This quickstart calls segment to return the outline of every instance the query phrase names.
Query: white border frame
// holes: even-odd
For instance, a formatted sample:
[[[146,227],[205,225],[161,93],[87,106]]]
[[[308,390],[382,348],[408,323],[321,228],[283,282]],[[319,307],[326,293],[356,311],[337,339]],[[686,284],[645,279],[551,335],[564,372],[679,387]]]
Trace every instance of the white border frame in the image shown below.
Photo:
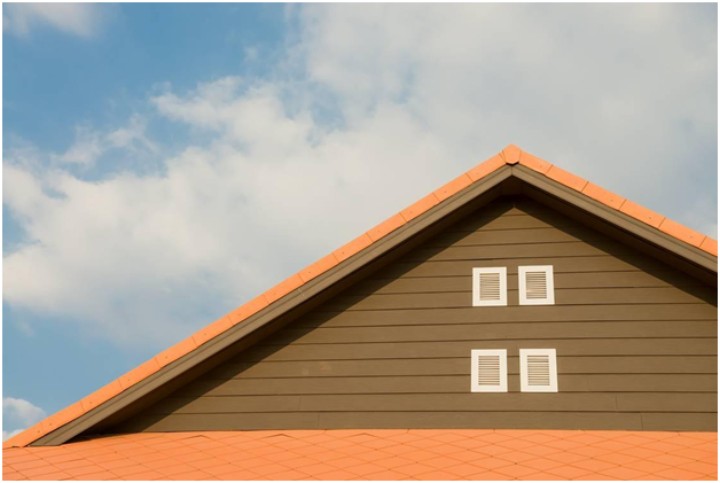
[[[508,392],[507,375],[507,349],[471,349],[471,392]],[[500,376],[500,384],[496,386],[481,386],[477,384],[479,373],[477,362],[476,364],[477,357],[482,355],[495,355],[499,356]]]
[[[507,267],[475,267],[472,272],[472,300],[473,306],[507,306]],[[500,299],[496,300],[484,301],[480,299],[480,273],[499,273],[500,291]]]
[[[518,273],[519,297],[519,305],[555,305],[554,272],[552,265],[543,265],[541,266],[518,266]],[[547,292],[547,297],[543,299],[527,299],[526,282],[526,276],[527,272],[545,272],[546,276]]]
[[[519,349],[520,369],[521,392],[558,392],[557,358],[556,353],[556,349]],[[529,386],[528,381],[527,355],[549,355],[550,386]]]

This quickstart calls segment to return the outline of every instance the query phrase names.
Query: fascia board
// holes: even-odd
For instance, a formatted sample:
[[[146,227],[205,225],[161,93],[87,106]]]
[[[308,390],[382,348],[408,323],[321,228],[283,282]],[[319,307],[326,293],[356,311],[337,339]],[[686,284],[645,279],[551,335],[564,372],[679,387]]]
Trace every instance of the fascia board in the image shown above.
[[[556,182],[537,172],[516,164],[512,169],[514,176],[527,184],[569,203],[609,223],[687,260],[703,268],[717,273],[717,258],[705,251],[685,243],[645,223],[639,221],[564,185]]]

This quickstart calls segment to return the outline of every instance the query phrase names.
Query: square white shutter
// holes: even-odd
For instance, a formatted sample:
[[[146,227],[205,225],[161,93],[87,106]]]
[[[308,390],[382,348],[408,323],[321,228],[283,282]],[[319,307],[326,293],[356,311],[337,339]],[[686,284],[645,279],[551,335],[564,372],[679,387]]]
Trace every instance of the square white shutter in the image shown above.
[[[548,265],[544,266],[518,266],[519,300],[520,305],[552,305],[555,303],[554,290],[554,285],[553,266]]]
[[[520,368],[521,392],[558,392],[556,353],[556,349],[520,349]]]
[[[482,267],[480,268],[473,268],[473,306],[503,306],[507,305],[507,271],[506,267]]]
[[[494,349],[490,350],[471,350],[471,392],[507,392],[507,351],[504,349]]]

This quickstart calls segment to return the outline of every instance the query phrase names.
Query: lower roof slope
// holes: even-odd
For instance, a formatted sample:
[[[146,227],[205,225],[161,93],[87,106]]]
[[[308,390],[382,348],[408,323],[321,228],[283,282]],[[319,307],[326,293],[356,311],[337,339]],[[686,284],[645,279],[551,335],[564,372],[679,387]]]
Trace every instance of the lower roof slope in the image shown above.
[[[178,373],[205,360],[223,347],[255,332],[283,313],[282,303],[293,297],[298,299],[322,288],[323,279],[327,274],[358,270],[357,258],[371,252],[370,260],[388,251],[388,247],[422,229],[435,218],[452,212],[486,191],[512,177],[539,188],[556,190],[572,204],[599,213],[612,223],[621,223],[638,238],[646,239],[706,270],[717,273],[717,241],[617,195],[511,145],[500,153],[451,181],[432,193],[252,300],[79,401],[40,422],[3,443],[3,447],[20,447],[32,444],[62,444],[103,418],[108,417],[135,401],[138,396],[155,390]],[[210,354],[197,359],[189,360],[202,351]]]
[[[11,480],[30,479],[50,480],[71,479],[94,480],[119,479],[143,480],[158,479],[183,480],[401,480],[558,480],[563,479],[620,480],[717,480],[717,433],[669,432],[507,430],[448,430],[324,430],[168,433],[146,433],[107,437],[52,447],[11,448],[3,452],[3,478]]]

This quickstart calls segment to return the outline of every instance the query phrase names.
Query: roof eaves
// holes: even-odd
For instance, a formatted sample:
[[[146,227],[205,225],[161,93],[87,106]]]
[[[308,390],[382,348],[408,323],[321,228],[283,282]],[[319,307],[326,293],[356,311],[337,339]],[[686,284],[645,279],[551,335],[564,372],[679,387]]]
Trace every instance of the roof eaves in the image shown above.
[[[717,273],[717,257],[703,249],[676,236],[671,235],[636,218],[629,216],[619,209],[625,200],[609,192],[605,200],[598,200],[599,196],[588,196],[586,192],[574,189],[569,185],[558,183],[546,176],[520,166],[515,166],[513,174],[514,176],[542,193],[541,199],[548,195],[574,207],[586,215],[592,215],[613,227],[620,232],[633,235],[637,240],[642,240],[646,245],[647,249],[659,254],[656,249],[671,253],[701,270],[701,273],[687,265],[684,267],[702,279],[708,281],[715,278]],[[545,202],[554,203],[547,198]],[[557,209],[562,209],[560,205],[556,205]]]
[[[657,229],[680,241],[697,248],[717,258],[717,240],[689,228],[647,208],[641,206],[623,197],[535,157],[521,151],[520,164],[537,172],[612,209],[631,217],[649,226]]]

